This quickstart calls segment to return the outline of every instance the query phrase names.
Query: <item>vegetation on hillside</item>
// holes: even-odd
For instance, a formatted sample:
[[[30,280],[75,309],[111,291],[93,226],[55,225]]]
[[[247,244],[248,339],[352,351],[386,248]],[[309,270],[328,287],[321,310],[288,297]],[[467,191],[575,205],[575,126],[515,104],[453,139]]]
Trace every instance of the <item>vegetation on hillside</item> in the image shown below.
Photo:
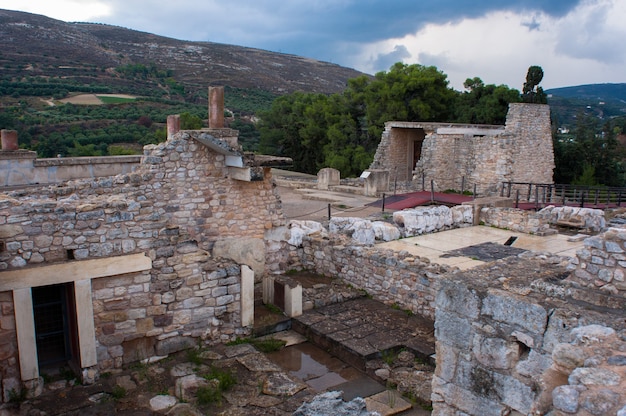
[[[300,92],[278,96],[260,89],[248,89],[226,86],[225,102],[228,127],[238,130],[244,150],[294,158],[294,170],[315,174],[322,167],[332,167],[340,170],[343,177],[356,176],[369,166],[378,145],[386,121],[422,121],[482,124],[504,124],[509,102],[544,102],[547,97],[539,85],[543,76],[542,68],[534,66],[529,67],[523,93],[504,85],[485,84],[479,77],[467,78],[464,92],[458,92],[449,87],[446,74],[433,67],[398,63],[372,77],[363,75],[349,80],[346,88],[341,93],[327,94]],[[207,111],[207,88],[193,89],[178,83],[172,76],[172,71],[150,64],[128,64],[115,69],[115,81],[110,85],[73,77],[9,76],[0,77],[0,127],[17,129],[21,147],[38,151],[39,157],[109,155],[140,153],[143,145],[166,140],[165,122],[168,114],[181,114],[183,128],[202,128]],[[563,112],[553,110],[555,161],[555,182],[598,185],[625,185],[623,148],[616,136],[626,130],[626,119],[619,110],[608,106],[573,105],[562,100],[577,100],[572,98],[550,97],[565,108],[577,108],[577,114],[566,113],[571,129],[557,130],[562,124]],[[104,105],[79,105],[58,101],[79,93],[90,93],[100,97]],[[118,92],[134,94],[136,98],[103,97]]]
[[[626,186],[626,149],[617,139],[617,135],[625,131],[626,125],[626,118],[622,117],[602,122],[596,117],[580,114],[575,127],[566,133],[555,131],[553,135],[555,161],[554,182],[559,183],[592,186]]]

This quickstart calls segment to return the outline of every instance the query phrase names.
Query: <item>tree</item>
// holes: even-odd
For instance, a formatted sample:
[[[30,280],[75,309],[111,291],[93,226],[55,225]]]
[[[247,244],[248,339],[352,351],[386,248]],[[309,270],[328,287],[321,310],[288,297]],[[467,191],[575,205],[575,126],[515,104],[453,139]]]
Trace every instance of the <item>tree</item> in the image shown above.
[[[526,81],[523,86],[523,101],[529,103],[534,103],[547,104],[547,97],[545,93],[542,88],[537,85],[543,80],[544,72],[540,66],[530,66],[527,73],[526,77]]]
[[[554,180],[558,183],[567,183],[591,185],[618,186],[624,186],[624,152],[616,138],[616,130],[611,122],[600,124],[598,119],[580,113],[577,118],[577,124],[572,135],[564,135],[554,134],[554,149],[555,163]]]
[[[450,110],[456,94],[448,85],[447,75],[432,66],[428,67],[416,64],[408,65],[399,62],[393,65],[388,72],[378,72],[366,91],[366,113],[368,128],[371,135],[380,138],[385,122],[392,120],[401,121],[445,121],[451,114]]]
[[[202,119],[195,115],[193,115],[188,112],[184,112],[180,114],[180,124],[181,130],[200,130],[203,126]]]
[[[509,103],[520,101],[520,94],[518,90],[512,89],[505,85],[501,85],[497,86],[493,84],[485,85],[479,77],[475,77],[464,81],[464,87],[469,90],[458,95],[454,108],[454,117],[453,121],[461,123],[480,124],[505,124]]]

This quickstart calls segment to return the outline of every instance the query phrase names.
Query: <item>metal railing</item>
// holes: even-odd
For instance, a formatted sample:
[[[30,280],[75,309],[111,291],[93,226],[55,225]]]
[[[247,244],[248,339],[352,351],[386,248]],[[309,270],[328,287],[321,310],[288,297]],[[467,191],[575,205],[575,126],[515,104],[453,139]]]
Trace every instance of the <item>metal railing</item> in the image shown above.
[[[602,208],[620,207],[626,197],[626,188],[618,187],[587,186],[563,184],[545,184],[521,182],[503,182],[500,195],[515,199],[516,208],[521,204],[534,204],[536,208],[540,208],[551,205],[586,207],[604,209]]]

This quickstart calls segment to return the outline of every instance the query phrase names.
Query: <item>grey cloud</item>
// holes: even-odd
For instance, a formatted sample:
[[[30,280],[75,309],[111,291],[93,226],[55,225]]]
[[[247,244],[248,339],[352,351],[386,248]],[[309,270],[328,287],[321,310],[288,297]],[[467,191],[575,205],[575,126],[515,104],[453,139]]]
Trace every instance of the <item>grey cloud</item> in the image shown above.
[[[386,54],[380,54],[374,59],[373,63],[373,67],[378,71],[386,71],[394,64],[401,61],[406,58],[410,58],[411,55],[406,46],[402,45],[396,45],[392,51]]]

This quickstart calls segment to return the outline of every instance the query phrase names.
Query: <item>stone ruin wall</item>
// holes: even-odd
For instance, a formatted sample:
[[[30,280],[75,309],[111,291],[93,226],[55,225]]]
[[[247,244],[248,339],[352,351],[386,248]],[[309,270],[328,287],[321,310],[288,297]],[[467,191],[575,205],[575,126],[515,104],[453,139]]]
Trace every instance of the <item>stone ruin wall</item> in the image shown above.
[[[508,414],[539,415],[623,415],[626,411],[626,313],[623,294],[616,296],[607,291],[580,287],[560,259],[541,256],[510,258],[464,272],[457,272],[443,278],[436,302],[435,334],[436,338],[436,369],[433,381],[433,416],[462,414],[487,416]]]
[[[426,259],[411,256],[405,252],[397,253],[391,250],[382,250],[375,247],[360,246],[347,237],[335,234],[332,238],[314,236],[304,237],[300,247],[291,246],[291,258],[290,267],[294,269],[314,271],[319,274],[340,278],[378,300],[389,305],[394,305],[433,320],[435,308],[434,302],[441,276],[451,269],[447,266],[432,264]]]
[[[345,236],[317,234],[303,238],[301,247],[291,246],[291,266],[341,278],[381,301],[435,320],[437,366],[433,385],[433,416],[462,414],[481,416],[512,414],[594,415],[623,414],[626,410],[626,321],[624,273],[626,266],[626,230],[610,229],[605,234],[587,239],[583,250],[573,259],[537,253],[527,253],[501,260],[467,271],[435,265],[411,255],[361,245]],[[548,209],[543,218],[548,223],[560,214]],[[597,221],[594,212],[578,212],[574,215],[586,216],[588,221]],[[492,208],[495,213],[509,214],[510,209]]]
[[[0,196],[0,238],[5,245],[0,254],[0,272],[67,261],[69,257],[78,260],[105,258],[143,252],[151,259],[152,269],[146,272],[92,279],[92,294],[97,345],[98,363],[101,369],[119,367],[124,363],[155,355],[162,355],[193,345],[201,338],[208,343],[225,341],[249,334],[249,328],[241,326],[241,269],[238,262],[213,257],[211,251],[215,244],[229,239],[262,240],[265,233],[284,224],[280,202],[266,170],[266,180],[253,182],[236,181],[228,178],[224,157],[209,150],[193,138],[203,132],[182,131],[162,144],[147,147],[141,166],[135,173],[94,180],[72,181],[60,186],[27,189]],[[6,382],[19,375],[12,292],[0,292],[0,378]]]
[[[402,167],[406,165],[408,160],[410,151],[409,144],[408,129],[395,127],[398,123],[387,123],[381,137],[377,150],[370,168],[373,169],[387,169],[390,173],[389,177],[390,181],[408,182],[412,180],[405,169],[397,169],[398,166]]]
[[[549,184],[553,183],[554,156],[552,142],[549,105],[510,103],[505,127],[499,129],[493,126],[443,124],[439,123],[409,123],[395,122],[386,124],[371,169],[387,169],[392,179],[397,166],[406,166],[409,149],[407,129],[423,129],[426,134],[422,144],[421,157],[415,167],[413,181],[413,189],[421,188],[423,178],[426,188],[430,189],[431,179],[437,192],[450,189],[461,190],[464,178],[465,190],[473,191],[475,185],[478,194],[482,196],[499,194],[503,182],[528,182]],[[398,172],[398,180],[411,180],[411,178],[404,179],[404,172]]]

